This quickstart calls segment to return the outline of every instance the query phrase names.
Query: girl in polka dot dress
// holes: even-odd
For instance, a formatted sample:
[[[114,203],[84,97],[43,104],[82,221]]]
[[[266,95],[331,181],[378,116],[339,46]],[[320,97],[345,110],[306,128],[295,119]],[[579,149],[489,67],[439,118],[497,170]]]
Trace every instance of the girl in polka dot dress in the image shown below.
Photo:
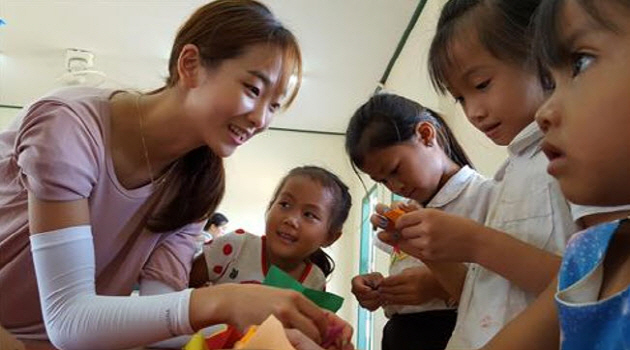
[[[270,266],[274,264],[310,289],[325,290],[326,277],[334,270],[334,262],[321,248],[331,246],[341,235],[343,224],[347,218],[351,204],[351,198],[347,186],[334,174],[322,168],[313,166],[303,166],[291,170],[281,181],[274,194],[267,211],[265,235],[259,236],[239,230],[219,237],[203,247],[203,253],[195,260],[191,274],[191,286],[198,286],[206,284],[237,283],[262,283]]]

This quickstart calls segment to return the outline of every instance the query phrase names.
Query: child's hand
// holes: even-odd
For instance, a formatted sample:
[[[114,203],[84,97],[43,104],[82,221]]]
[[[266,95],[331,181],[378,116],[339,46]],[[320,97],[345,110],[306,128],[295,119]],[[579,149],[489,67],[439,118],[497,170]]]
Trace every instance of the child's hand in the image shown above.
[[[374,272],[369,274],[355,276],[352,280],[352,292],[361,306],[371,311],[378,309],[382,304],[381,298],[378,289],[384,278],[379,272]]]
[[[380,285],[379,291],[382,299],[386,304],[409,305],[420,305],[436,298],[444,298],[445,293],[439,283],[428,268],[424,267],[412,267],[406,269],[399,274],[387,277],[383,281]]]
[[[388,225],[388,219],[384,214],[389,211],[398,209],[407,213],[418,210],[423,208],[417,202],[413,201],[405,202],[399,201],[395,201],[389,206],[380,203],[375,206],[375,213],[370,218],[372,225],[381,229],[385,230],[392,225]]]
[[[394,233],[385,231],[379,233],[379,239],[388,244],[397,244],[401,250],[422,260],[446,262],[472,262],[476,253],[477,241],[475,233],[481,230],[483,226],[469,219],[449,214],[437,209],[420,209],[403,215],[397,220],[396,225],[398,232]]]

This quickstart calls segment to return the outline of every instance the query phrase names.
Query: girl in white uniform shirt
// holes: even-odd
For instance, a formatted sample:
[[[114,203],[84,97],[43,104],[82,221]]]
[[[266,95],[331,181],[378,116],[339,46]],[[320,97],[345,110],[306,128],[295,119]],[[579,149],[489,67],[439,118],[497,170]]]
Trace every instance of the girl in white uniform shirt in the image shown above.
[[[471,168],[469,160],[446,124],[438,114],[406,98],[391,94],[380,94],[374,96],[356,111],[347,128],[346,148],[353,164],[375,180],[384,184],[393,192],[411,199],[429,208],[434,208],[484,222],[493,184]],[[383,331],[382,349],[386,350],[423,349],[443,349],[451,335],[455,322],[456,314],[453,302],[458,297],[461,286],[452,286],[457,290],[449,294],[421,261],[382,243],[377,245],[391,255],[390,276],[385,278],[378,272],[356,276],[352,282],[352,290],[361,305],[372,311],[382,306],[389,320]],[[452,274],[461,276],[458,280],[462,281],[467,268],[461,264],[451,264]]]

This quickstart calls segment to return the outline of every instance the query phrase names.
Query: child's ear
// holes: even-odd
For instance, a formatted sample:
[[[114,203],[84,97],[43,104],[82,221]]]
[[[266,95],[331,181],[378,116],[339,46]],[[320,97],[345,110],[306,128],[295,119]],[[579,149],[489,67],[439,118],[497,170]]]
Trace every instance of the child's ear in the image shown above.
[[[429,122],[423,121],[425,122],[419,122],[416,126],[416,134],[418,141],[425,145],[425,146],[430,147],[434,145],[436,141],[436,130],[434,126]]]
[[[328,236],[326,240],[323,245],[323,247],[328,247],[331,245],[341,237],[342,232],[340,229],[339,231],[329,232]]]
[[[195,88],[199,83],[199,74],[203,68],[201,64],[199,50],[195,44],[186,44],[181,50],[177,63],[177,68],[179,79],[182,85],[188,88]]]

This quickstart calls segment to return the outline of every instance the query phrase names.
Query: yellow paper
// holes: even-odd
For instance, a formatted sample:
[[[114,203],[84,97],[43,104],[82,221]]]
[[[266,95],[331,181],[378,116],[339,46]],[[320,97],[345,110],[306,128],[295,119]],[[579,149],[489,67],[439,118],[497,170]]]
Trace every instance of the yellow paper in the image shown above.
[[[0,326],[0,350],[24,350],[25,348],[24,344],[18,340],[10,333]]]
[[[237,349],[247,349],[270,350],[296,350],[287,339],[286,334],[281,322],[273,315],[270,315],[256,330],[256,332],[247,339],[245,341],[237,343],[235,347]]]
[[[207,346],[206,345],[205,339],[202,333],[198,332],[191,338],[189,342],[185,345],[184,350],[208,350]]]

